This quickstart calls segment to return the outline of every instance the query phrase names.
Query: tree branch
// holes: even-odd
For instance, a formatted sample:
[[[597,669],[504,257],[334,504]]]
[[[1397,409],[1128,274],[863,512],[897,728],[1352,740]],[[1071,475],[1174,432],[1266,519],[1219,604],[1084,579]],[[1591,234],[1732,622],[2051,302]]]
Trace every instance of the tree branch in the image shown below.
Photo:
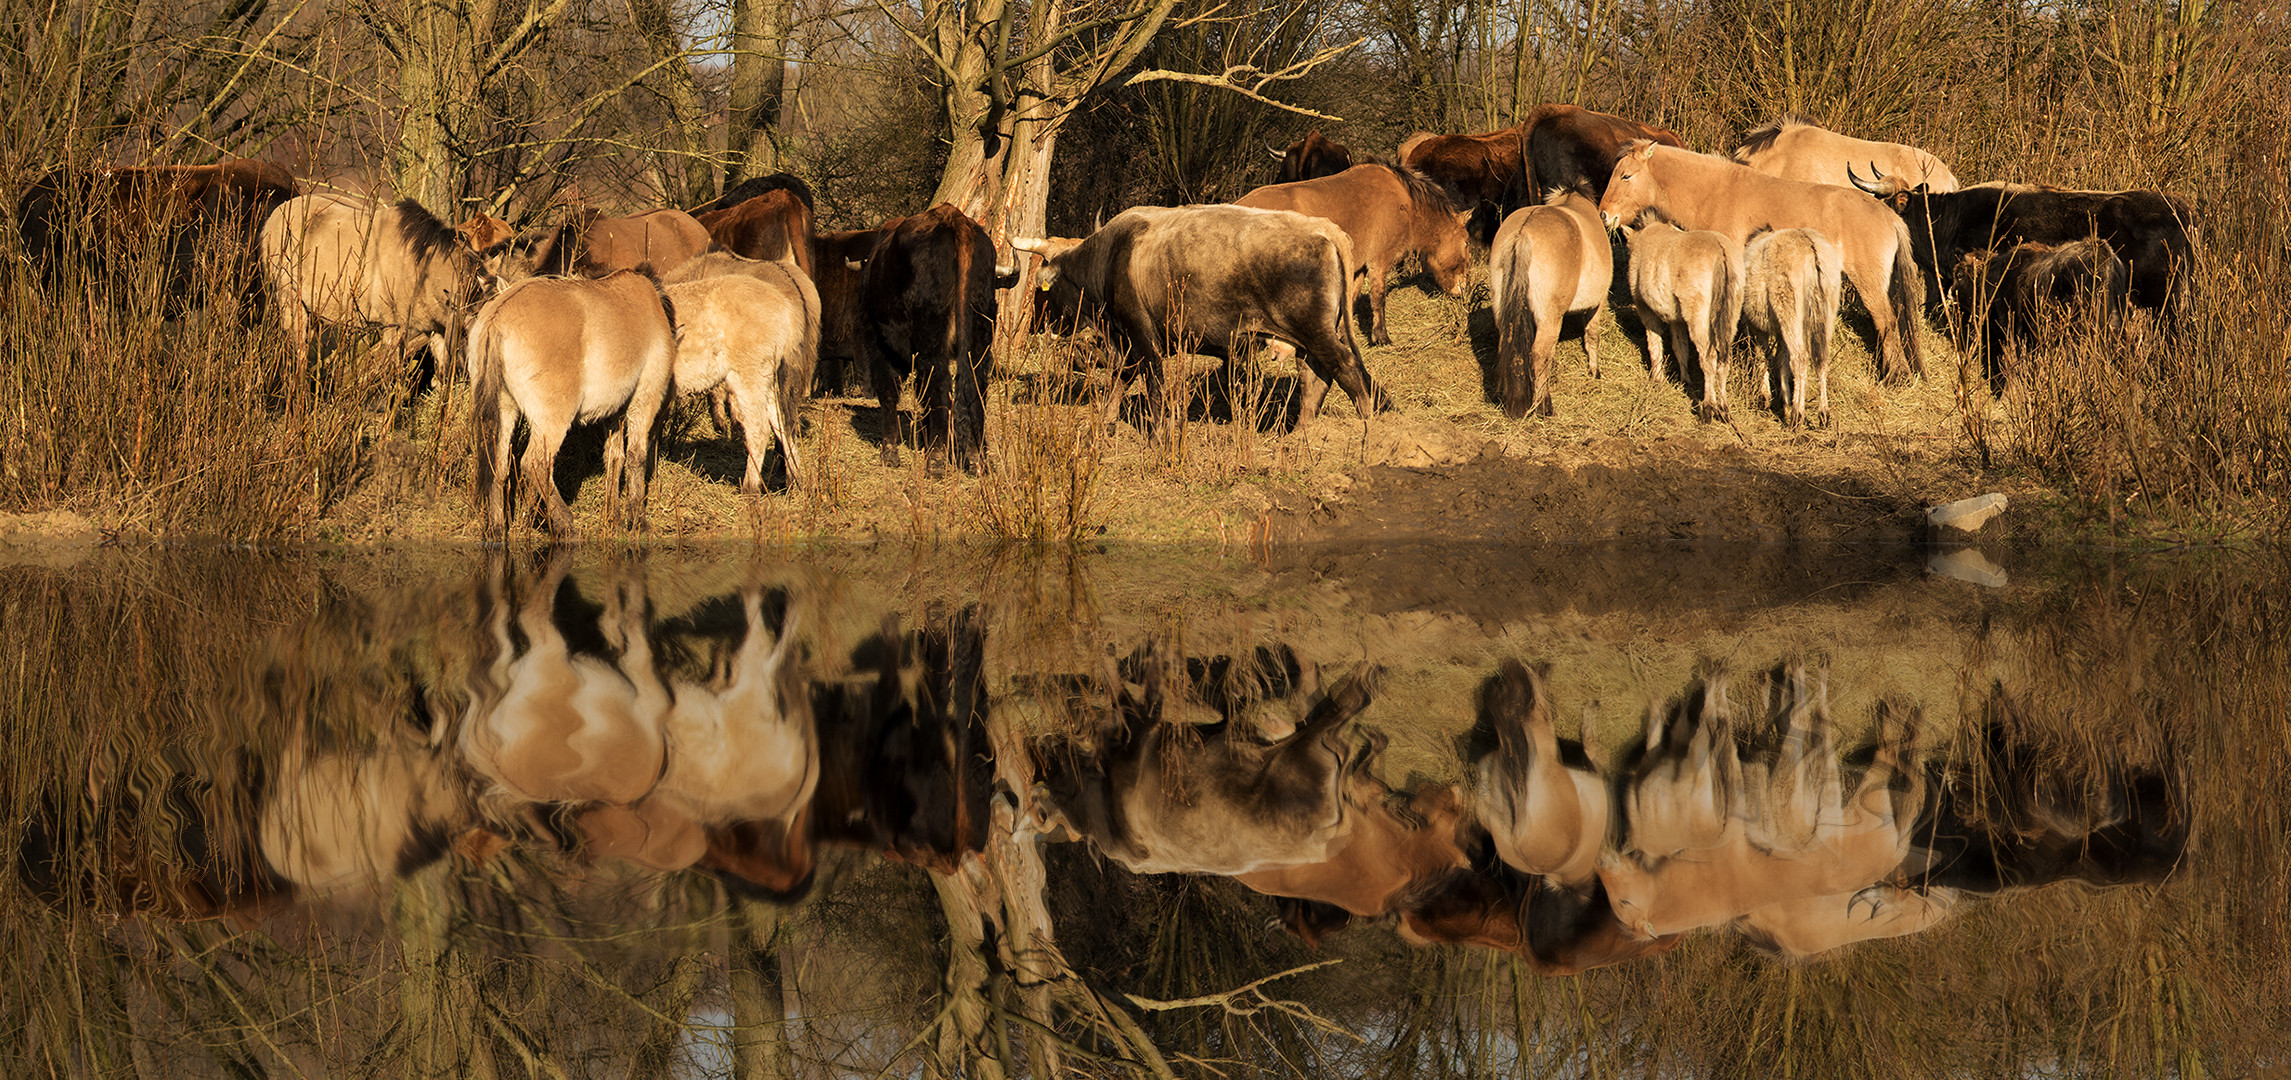
[[[1161,69],[1143,71],[1126,80],[1125,87],[1156,81],[1184,82],[1220,88],[1277,108],[1334,123],[1343,123],[1341,118],[1263,96],[1262,91],[1274,82],[1298,79],[1322,64],[1364,43],[1368,39],[1364,36],[1343,45],[1326,48],[1310,57],[1273,72],[1265,72],[1253,65],[1241,64],[1228,67],[1218,75],[1178,72]]]

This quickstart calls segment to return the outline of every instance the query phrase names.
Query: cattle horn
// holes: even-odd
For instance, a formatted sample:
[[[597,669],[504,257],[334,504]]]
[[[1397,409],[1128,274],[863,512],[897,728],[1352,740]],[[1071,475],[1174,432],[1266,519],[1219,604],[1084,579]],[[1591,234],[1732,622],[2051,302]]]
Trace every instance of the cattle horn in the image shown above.
[[[1866,193],[1877,196],[1883,196],[1890,193],[1884,186],[1874,181],[1863,179],[1849,163],[1847,169],[1850,181],[1858,189]],[[1872,162],[1873,172],[1876,166]]]
[[[1014,250],[1037,254],[1046,254],[1046,245],[1043,240],[1014,237],[1009,240],[1010,245]]]
[[[1018,282],[1020,271],[1018,267],[1014,265],[997,264],[994,269],[994,280],[996,288],[1010,288]]]
[[[1277,161],[1286,161],[1286,151],[1282,149],[1271,146],[1271,144],[1267,144],[1267,149],[1270,155]]]

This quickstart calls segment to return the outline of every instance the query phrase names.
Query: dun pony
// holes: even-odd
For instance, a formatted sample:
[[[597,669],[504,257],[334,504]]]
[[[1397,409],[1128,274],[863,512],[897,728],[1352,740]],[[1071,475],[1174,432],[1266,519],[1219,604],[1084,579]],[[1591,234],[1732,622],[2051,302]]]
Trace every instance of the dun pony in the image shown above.
[[[1532,410],[1542,416],[1553,416],[1551,360],[1566,316],[1589,312],[1581,335],[1593,378],[1599,375],[1595,344],[1598,319],[1613,277],[1613,253],[1592,200],[1572,191],[1563,191],[1545,205],[1521,209],[1505,219],[1490,250],[1489,271],[1497,335],[1496,358],[1505,415],[1518,419]]]
[[[673,383],[677,394],[725,390],[731,411],[742,427],[747,451],[740,489],[751,496],[762,492],[762,463],[771,440],[778,440],[791,488],[797,481],[801,459],[796,445],[795,408],[808,394],[818,346],[819,302],[815,289],[800,272],[781,264],[740,260],[754,271],[711,275],[665,287],[679,322]],[[709,260],[734,260],[740,257],[722,253],[703,257]]]
[[[260,236],[263,267],[276,301],[276,315],[298,357],[306,351],[314,322],[382,329],[388,355],[401,359],[411,341],[425,340],[437,370],[443,372],[463,330],[466,309],[478,298],[483,271],[461,234],[410,199],[387,205],[361,196],[324,192],[297,197],[278,207],[264,224]]]
[[[1760,382],[1762,392],[1771,386],[1790,426],[1803,426],[1806,418],[1806,379],[1810,362],[1818,383],[1817,422],[1826,427],[1832,421],[1827,389],[1831,337],[1834,331],[1841,280],[1841,257],[1836,247],[1818,233],[1803,228],[1756,232],[1744,250],[1743,318],[1750,328],[1771,345],[1768,373]]]
[[[1701,400],[1697,412],[1704,419],[1726,420],[1728,411],[1726,387],[1727,365],[1741,308],[1742,248],[1724,234],[1708,231],[1688,232],[1666,222],[1625,231],[1630,254],[1630,284],[1649,353],[1649,380],[1661,380],[1665,372],[1663,340],[1667,335],[1684,383],[1690,356],[1700,364]]]
[[[505,537],[512,432],[521,415],[531,430],[522,462],[526,482],[543,500],[552,537],[571,538],[575,523],[552,478],[555,458],[571,423],[618,418],[603,455],[607,490],[622,489],[621,520],[632,529],[644,521],[650,433],[670,386],[676,350],[673,312],[656,279],[646,272],[621,272],[603,279],[535,278],[511,286],[480,311],[471,333],[471,358],[474,368],[478,490],[485,503],[487,535]]]

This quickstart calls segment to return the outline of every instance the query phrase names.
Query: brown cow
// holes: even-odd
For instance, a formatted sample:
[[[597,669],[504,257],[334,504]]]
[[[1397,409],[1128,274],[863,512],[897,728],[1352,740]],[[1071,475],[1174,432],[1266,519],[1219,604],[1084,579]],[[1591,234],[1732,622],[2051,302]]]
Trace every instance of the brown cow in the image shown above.
[[[1380,163],[1355,166],[1336,175],[1257,188],[1234,201],[1236,205],[1275,210],[1287,210],[1332,221],[1351,238],[1360,273],[1364,276],[1372,314],[1371,343],[1391,344],[1385,315],[1389,273],[1393,265],[1409,254],[1419,254],[1441,288],[1452,296],[1464,296],[1471,266],[1465,225],[1469,214],[1458,214],[1438,185],[1408,170]]]
[[[1749,132],[1730,153],[1731,158],[1760,172],[1785,179],[1842,186],[1852,185],[1851,169],[1869,170],[1873,166],[1888,177],[1897,177],[1904,188],[1933,192],[1959,191],[1960,183],[1948,167],[1928,151],[1900,144],[1857,139],[1827,130],[1796,116],[1786,116]]]
[[[1336,175],[1354,167],[1349,148],[1325,137],[1316,128],[1284,151],[1268,148],[1273,157],[1280,162],[1274,183],[1282,184],[1298,182]]]
[[[855,377],[868,378],[873,369],[875,351],[872,319],[863,303],[864,266],[886,234],[883,228],[864,230],[836,231],[814,234],[810,243],[812,275],[820,299],[820,331],[814,392],[842,393]]]
[[[792,261],[808,275],[815,273],[810,241],[814,233],[813,216],[806,203],[790,190],[781,189],[756,196],[728,208],[704,212],[696,219],[717,246],[749,258],[768,261]]]
[[[923,213],[885,222],[882,239],[866,262],[861,293],[865,309],[873,316],[875,393],[885,419],[882,463],[893,466],[899,463],[897,412],[903,379],[912,372],[929,469],[939,471],[948,452],[962,469],[975,474],[985,468],[985,387],[993,368],[992,348],[998,309],[997,291],[1016,283],[1016,270],[997,263],[995,246],[982,227],[953,205],[942,203]]]
[[[256,264],[256,237],[271,212],[299,194],[300,184],[286,168],[270,162],[245,159],[207,165],[52,171],[29,186],[17,201],[19,233],[24,249],[54,287],[66,263],[76,261],[91,273],[109,277],[123,271],[126,261],[148,251],[163,259],[163,280],[171,314],[199,301],[196,292],[205,285],[197,266],[202,248],[212,246],[220,253],[222,279],[240,287],[249,320],[257,313],[264,293]]]
[[[1597,202],[1626,143],[1642,139],[1683,147],[1678,135],[1666,129],[1566,104],[1542,104],[1514,127],[1473,135],[1414,134],[1400,146],[1401,163],[1441,183],[1458,209],[1476,209],[1473,234],[1485,243],[1503,219],[1520,208],[1541,204],[1557,189],[1572,189]]]
[[[557,226],[526,231],[482,251],[489,273],[503,286],[535,276],[565,276],[601,278],[616,272],[649,266],[654,274],[665,274],[708,249],[711,235],[700,223],[680,210],[660,209],[620,218],[607,218],[592,208],[573,215]]]

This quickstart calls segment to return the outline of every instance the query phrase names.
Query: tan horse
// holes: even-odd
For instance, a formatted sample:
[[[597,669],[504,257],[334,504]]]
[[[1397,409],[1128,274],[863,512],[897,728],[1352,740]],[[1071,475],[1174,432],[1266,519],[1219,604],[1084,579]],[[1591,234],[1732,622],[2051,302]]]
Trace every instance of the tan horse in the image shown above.
[[[1840,249],[1843,273],[1862,297],[1879,337],[1880,375],[1890,383],[1924,373],[1917,313],[1923,302],[1924,284],[1914,262],[1907,223],[1876,200],[1854,189],[1780,179],[1720,158],[1640,141],[1632,145],[1617,164],[1599,209],[1608,223],[1636,222],[1648,209],[1686,229],[1716,230],[1740,245],[1761,228],[1812,228]]]
[[[1959,191],[1959,181],[1947,166],[1928,151],[1900,144],[1859,139],[1835,133],[1795,117],[1785,117],[1751,131],[1730,153],[1731,159],[1767,175],[1790,180],[1850,187],[1849,168],[1875,166],[1888,176],[1901,178],[1905,187],[1934,192]]]
[[[621,520],[630,528],[641,527],[644,518],[651,431],[671,383],[676,352],[674,323],[659,284],[648,275],[623,272],[601,280],[538,278],[512,285],[481,310],[472,329],[470,350],[475,382],[475,425],[478,443],[477,487],[485,502],[487,534],[506,536],[511,436],[521,415],[532,430],[522,461],[526,482],[543,499],[552,536],[568,539],[574,532],[573,518],[553,480],[554,460],[571,423],[616,418],[617,430],[606,442],[604,458],[607,496],[622,488]]]
[[[808,279],[793,267],[716,252],[699,261],[738,260],[737,272],[703,277],[665,287],[677,315],[679,338],[674,366],[674,392],[680,394],[725,391],[731,412],[744,430],[747,454],[740,490],[751,495],[762,493],[762,464],[770,441],[776,439],[785,459],[789,485],[795,485],[802,465],[796,443],[795,409],[808,395],[818,348],[819,298]]]
[[[1522,872],[1547,876],[1561,884],[1578,887],[1594,880],[1600,851],[1607,838],[1610,800],[1604,781],[1596,769],[1565,764],[1553,728],[1549,693],[1538,671],[1508,659],[1487,692],[1486,711],[1499,739],[1497,749],[1480,761],[1476,808],[1502,862]]]
[[[278,208],[263,225],[260,238],[264,271],[276,302],[276,316],[298,356],[307,351],[313,324],[323,323],[379,329],[391,356],[403,357],[409,343],[425,339],[438,372],[449,372],[450,353],[459,345],[467,309],[478,300],[482,271],[477,259],[460,234],[409,199],[388,205],[361,196],[324,192],[296,197]]]
[[[1625,229],[1630,255],[1630,284],[1649,353],[1649,379],[1660,380],[1665,374],[1663,339],[1667,336],[1684,382],[1690,354],[1699,362],[1702,392],[1697,414],[1706,419],[1726,420],[1728,413],[1726,373],[1736,327],[1740,320],[1743,261],[1741,246],[1721,233],[1706,231],[1686,232],[1666,222]]]
[[[1582,337],[1592,377],[1599,377],[1595,345],[1600,314],[1613,278],[1613,254],[1592,201],[1572,191],[1564,191],[1542,206],[1522,208],[1505,219],[1490,248],[1489,273],[1497,334],[1496,355],[1505,414],[1516,419],[1532,411],[1547,417],[1553,415],[1551,364],[1564,317],[1588,312]]]
[[[1817,422],[1826,427],[1832,422],[1827,388],[1830,347],[1841,285],[1842,258],[1834,244],[1810,229],[1755,232],[1744,249],[1743,318],[1753,332],[1769,343],[1769,374],[1759,383],[1762,394],[1771,386],[1791,427],[1806,423],[1807,377],[1810,364],[1818,381]]]

